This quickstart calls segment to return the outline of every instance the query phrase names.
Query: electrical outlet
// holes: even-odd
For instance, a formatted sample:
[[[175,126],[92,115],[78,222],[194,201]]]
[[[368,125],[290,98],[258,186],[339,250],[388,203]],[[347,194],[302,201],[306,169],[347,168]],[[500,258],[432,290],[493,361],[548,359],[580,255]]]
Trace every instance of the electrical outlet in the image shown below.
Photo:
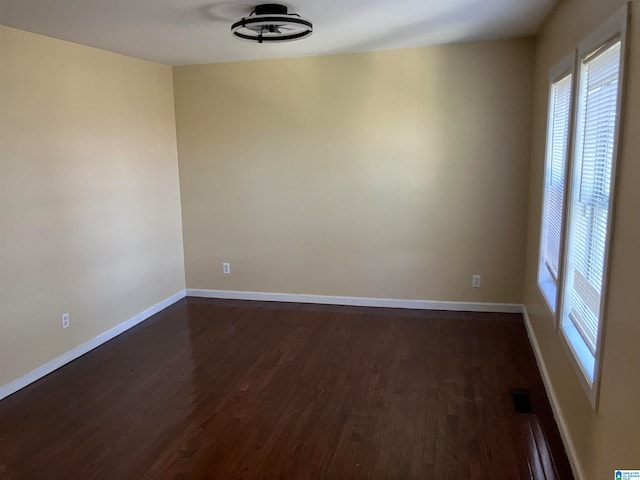
[[[227,274],[227,275],[231,273],[230,270],[230,263],[224,263],[222,264],[223,274]]]
[[[65,313],[61,315],[62,324],[62,328],[65,329],[69,328],[70,324],[69,313]]]
[[[481,275],[472,275],[472,288],[480,288],[481,284]]]

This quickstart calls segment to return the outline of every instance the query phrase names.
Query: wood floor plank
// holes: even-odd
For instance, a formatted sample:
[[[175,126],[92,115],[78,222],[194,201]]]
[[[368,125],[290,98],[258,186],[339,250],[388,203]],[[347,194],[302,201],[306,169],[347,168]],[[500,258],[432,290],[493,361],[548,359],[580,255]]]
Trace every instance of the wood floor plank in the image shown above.
[[[0,480],[101,479],[489,479],[572,478],[520,315],[443,312],[187,298],[0,403]],[[536,416],[515,415],[510,397],[510,388],[529,389]]]

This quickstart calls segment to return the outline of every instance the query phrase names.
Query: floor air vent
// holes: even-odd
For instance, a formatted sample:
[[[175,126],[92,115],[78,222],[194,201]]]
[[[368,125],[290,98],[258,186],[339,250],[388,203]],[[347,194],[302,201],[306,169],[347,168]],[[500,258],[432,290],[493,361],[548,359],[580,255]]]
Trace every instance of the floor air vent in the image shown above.
[[[515,414],[534,414],[530,399],[529,392],[527,389],[511,389],[511,396],[514,408]]]

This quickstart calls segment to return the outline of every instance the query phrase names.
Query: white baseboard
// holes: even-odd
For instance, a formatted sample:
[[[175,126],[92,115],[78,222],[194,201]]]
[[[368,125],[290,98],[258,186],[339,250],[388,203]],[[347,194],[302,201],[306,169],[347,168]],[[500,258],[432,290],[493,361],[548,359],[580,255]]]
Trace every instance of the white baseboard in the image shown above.
[[[559,402],[548,372],[544,358],[532,327],[526,307],[522,305],[522,314],[531,346],[532,345],[538,366],[553,413],[558,428],[575,478],[579,480],[586,478],[577,457],[576,451],[567,426],[565,418],[559,406]]]
[[[182,290],[138,314],[65,353],[24,375],[0,387],[0,400],[12,394],[83,355],[117,336],[178,301],[186,296],[186,291]]]
[[[294,294],[263,292],[221,290],[187,289],[186,294],[190,297],[245,300],[322,304],[352,306],[380,307],[414,309],[481,312],[514,313],[522,313],[522,304],[467,302],[456,302],[421,300],[362,297],[331,296],[304,294]]]

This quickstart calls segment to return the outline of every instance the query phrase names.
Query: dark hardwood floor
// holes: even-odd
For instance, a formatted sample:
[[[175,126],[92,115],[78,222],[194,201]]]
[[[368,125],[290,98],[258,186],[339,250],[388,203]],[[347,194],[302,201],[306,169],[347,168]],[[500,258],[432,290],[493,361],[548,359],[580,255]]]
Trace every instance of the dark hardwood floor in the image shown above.
[[[548,404],[520,315],[440,312],[215,300],[190,298],[181,301],[119,337],[0,402],[0,479],[315,479],[572,479],[570,469]],[[534,415],[515,414],[510,389],[529,389]]]

